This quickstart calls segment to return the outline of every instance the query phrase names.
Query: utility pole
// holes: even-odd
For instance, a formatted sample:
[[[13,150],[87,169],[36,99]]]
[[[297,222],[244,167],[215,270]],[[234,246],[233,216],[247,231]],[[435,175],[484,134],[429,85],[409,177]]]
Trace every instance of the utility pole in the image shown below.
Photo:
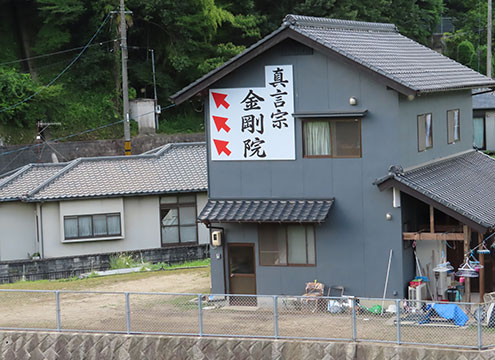
[[[151,53],[152,65],[153,85],[154,90],[155,110],[155,127],[158,131],[159,125],[159,120],[158,118],[161,111],[159,108],[157,100],[156,78],[155,71],[155,66],[154,49],[148,49]]]
[[[124,148],[126,156],[131,154],[131,146],[130,123],[129,107],[128,88],[128,79],[127,64],[128,56],[127,39],[126,30],[125,9],[124,0],[120,0],[120,21],[121,43],[122,65],[122,81],[123,103],[124,129],[124,136],[125,144]]]
[[[488,0],[488,8],[487,29],[487,76],[491,78],[492,76],[492,0]]]

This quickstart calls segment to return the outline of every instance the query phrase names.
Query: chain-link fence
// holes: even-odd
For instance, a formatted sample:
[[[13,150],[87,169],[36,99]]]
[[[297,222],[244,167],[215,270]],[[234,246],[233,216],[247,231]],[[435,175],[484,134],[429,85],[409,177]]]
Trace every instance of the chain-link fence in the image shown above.
[[[343,297],[322,297],[247,295],[174,294],[164,293],[48,291],[26,290],[0,290],[0,329],[19,330],[39,330],[136,334],[154,334],[240,337],[364,341],[474,348],[495,348],[495,303],[447,303],[441,302]]]

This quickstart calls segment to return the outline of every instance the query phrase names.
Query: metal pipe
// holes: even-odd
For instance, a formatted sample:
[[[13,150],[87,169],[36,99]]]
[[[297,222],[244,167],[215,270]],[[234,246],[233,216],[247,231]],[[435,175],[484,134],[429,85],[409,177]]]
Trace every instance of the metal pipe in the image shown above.
[[[352,340],[355,341],[357,340],[357,319],[356,312],[356,299],[354,296],[352,299]]]
[[[131,330],[131,322],[130,303],[130,296],[129,292],[126,292],[125,294],[125,298],[126,316],[126,328],[127,334],[130,334]]]
[[[274,335],[275,339],[278,339],[279,337],[279,323],[278,304],[278,296],[273,296],[273,302],[274,320]]]
[[[401,320],[400,316],[401,312],[400,305],[400,300],[398,299],[396,299],[396,317],[397,335],[397,344],[401,345]]]
[[[198,296],[198,316],[199,332],[199,336],[202,337],[203,335],[203,320],[202,301],[202,296],[200,293]]]
[[[56,315],[57,331],[61,332],[61,321],[60,302],[60,292],[58,291],[55,292],[56,300]]]

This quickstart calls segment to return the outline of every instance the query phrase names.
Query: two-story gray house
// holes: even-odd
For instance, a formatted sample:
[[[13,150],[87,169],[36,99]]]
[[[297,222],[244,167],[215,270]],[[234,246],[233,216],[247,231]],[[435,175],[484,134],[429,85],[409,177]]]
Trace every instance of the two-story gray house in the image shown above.
[[[442,255],[459,264],[467,247],[491,233],[495,222],[495,160],[472,150],[473,132],[471,88],[495,87],[494,81],[401,35],[394,25],[288,15],[280,28],[229,61],[172,96],[177,105],[195,96],[205,97],[205,118],[208,135],[208,202],[198,219],[220,233],[222,242],[211,249],[212,293],[249,294],[303,294],[306,282],[317,280],[327,285],[344,285],[346,295],[382,296],[389,257],[392,252],[387,296],[405,297],[408,282],[416,275],[415,250],[424,273],[430,274]]]

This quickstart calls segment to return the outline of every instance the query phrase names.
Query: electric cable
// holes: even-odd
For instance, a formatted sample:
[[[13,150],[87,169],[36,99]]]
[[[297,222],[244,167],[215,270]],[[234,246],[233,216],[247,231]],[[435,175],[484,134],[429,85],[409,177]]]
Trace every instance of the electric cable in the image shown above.
[[[40,89],[29,96],[18,102],[6,108],[0,110],[0,114],[1,113],[11,110],[28,101],[37,95],[57,81],[63,74],[69,70],[76,61],[80,58],[96,37],[100,32],[107,21],[111,15],[109,12],[105,18],[103,22],[102,22],[97,30],[88,42],[75,58],[54,78],[47,84]]]
[[[53,143],[71,138],[89,133],[109,127],[123,122],[126,120],[121,120],[108,124],[103,125],[95,128],[89,129],[76,133],[50,140],[51,143]],[[29,145],[13,150],[0,153],[0,157],[11,154],[17,152],[22,151],[33,148],[38,147],[45,143],[41,143],[39,144],[35,144]],[[161,110],[165,110],[176,106],[176,104],[170,104]],[[154,113],[154,111],[150,111],[152,112],[145,113],[138,116],[138,118],[147,115]]]
[[[83,49],[86,46],[82,46],[74,48],[59,51],[51,53],[39,55],[31,57],[16,60],[0,63],[0,66],[18,63],[36,59],[52,56]],[[112,39],[114,40],[109,40],[100,42],[96,44],[89,45],[88,47],[98,46],[102,46],[104,44],[117,41],[120,39]]]

